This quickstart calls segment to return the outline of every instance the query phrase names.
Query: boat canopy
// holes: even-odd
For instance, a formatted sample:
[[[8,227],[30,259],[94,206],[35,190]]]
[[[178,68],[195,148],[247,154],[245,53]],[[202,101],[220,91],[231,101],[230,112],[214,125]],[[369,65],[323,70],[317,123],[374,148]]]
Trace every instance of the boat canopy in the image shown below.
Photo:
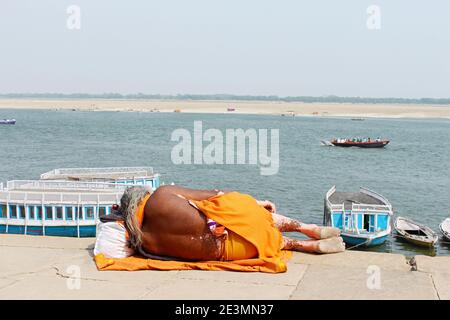
[[[338,194],[336,191],[336,186],[334,186],[326,193],[326,203],[328,207],[331,211],[340,211],[342,212],[346,210],[356,211],[373,212],[386,212],[390,215],[394,214],[393,213],[392,206],[388,200],[383,196],[373,191],[360,186],[359,193],[351,193],[353,199],[348,199],[348,195],[350,195],[350,193],[339,192]]]
[[[43,180],[52,180],[72,178],[83,180],[84,179],[132,179],[138,177],[149,177],[155,175],[152,167],[105,167],[103,168],[61,168],[52,170],[41,174],[40,179]]]

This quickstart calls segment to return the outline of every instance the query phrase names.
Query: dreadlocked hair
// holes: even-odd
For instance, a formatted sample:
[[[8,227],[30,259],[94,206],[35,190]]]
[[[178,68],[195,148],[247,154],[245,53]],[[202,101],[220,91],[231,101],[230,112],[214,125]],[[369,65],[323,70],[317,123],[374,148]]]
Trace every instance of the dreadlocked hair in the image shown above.
[[[129,234],[129,243],[130,247],[136,250],[140,248],[142,244],[142,231],[138,221],[136,217],[136,211],[145,196],[151,193],[151,191],[148,187],[142,186],[131,186],[126,189],[121,199],[120,212],[123,216],[126,228]]]

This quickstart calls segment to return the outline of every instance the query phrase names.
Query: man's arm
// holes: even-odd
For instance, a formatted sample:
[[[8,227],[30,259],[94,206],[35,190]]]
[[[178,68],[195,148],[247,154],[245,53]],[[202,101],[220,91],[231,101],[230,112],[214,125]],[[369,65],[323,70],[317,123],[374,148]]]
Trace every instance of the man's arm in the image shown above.
[[[230,192],[232,191],[219,190],[215,189],[216,190],[200,190],[187,188],[175,185],[166,185],[158,188],[158,189],[164,189],[165,192],[169,192],[175,195],[180,196],[188,200],[205,200],[210,198],[214,196]],[[255,199],[259,205],[265,208],[272,213],[276,213],[276,208],[275,204],[267,200],[261,201]]]

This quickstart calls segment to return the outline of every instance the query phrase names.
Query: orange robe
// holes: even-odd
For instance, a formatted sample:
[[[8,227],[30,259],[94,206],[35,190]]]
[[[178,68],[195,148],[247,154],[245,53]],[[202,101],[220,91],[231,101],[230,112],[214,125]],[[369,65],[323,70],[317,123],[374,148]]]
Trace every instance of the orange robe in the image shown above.
[[[206,217],[213,220],[252,243],[258,251],[258,257],[251,259],[228,261],[209,261],[193,262],[165,261],[149,259],[137,256],[133,256],[122,259],[105,258],[101,253],[94,257],[99,270],[126,270],[130,271],[139,270],[217,270],[278,273],[287,271],[286,261],[291,254],[287,251],[282,251],[282,235],[274,225],[271,213],[259,205],[253,197],[236,192],[231,192],[200,201],[192,201]],[[146,200],[142,202],[136,212],[138,217],[143,215]]]

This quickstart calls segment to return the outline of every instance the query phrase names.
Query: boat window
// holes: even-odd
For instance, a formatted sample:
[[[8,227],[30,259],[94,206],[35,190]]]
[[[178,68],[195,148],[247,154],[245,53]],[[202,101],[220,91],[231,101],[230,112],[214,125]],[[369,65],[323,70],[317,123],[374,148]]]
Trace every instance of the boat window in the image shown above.
[[[1,205],[0,206],[0,218],[7,218],[7,206],[3,204]]]
[[[63,207],[55,207],[56,211],[56,219],[61,220],[63,219]]]
[[[100,217],[101,216],[106,215],[107,213],[107,208],[105,207],[99,207],[98,212]]]
[[[48,206],[46,207],[45,208],[45,219],[48,220],[53,220],[53,207]]]
[[[28,209],[28,219],[33,219],[34,221],[35,217],[35,207],[33,206],[29,206]]]
[[[17,207],[18,209],[18,214],[20,219],[25,219],[26,208],[23,206],[19,206]]]
[[[17,211],[16,205],[10,205],[9,208],[9,215],[11,219],[16,219],[17,217],[17,213],[16,209]]]
[[[66,207],[66,220],[74,220],[74,210],[73,212],[74,208],[72,207]]]
[[[43,217],[42,213],[43,209],[42,211],[42,206],[38,206],[34,209],[36,209],[36,216],[37,220],[42,220],[42,215]]]
[[[93,207],[85,207],[85,213],[86,219],[92,220],[96,217],[94,216],[95,214],[95,208]]]
[[[79,208],[75,208],[75,212],[76,216],[78,213],[78,220],[82,220],[83,218],[83,208],[81,207]]]

